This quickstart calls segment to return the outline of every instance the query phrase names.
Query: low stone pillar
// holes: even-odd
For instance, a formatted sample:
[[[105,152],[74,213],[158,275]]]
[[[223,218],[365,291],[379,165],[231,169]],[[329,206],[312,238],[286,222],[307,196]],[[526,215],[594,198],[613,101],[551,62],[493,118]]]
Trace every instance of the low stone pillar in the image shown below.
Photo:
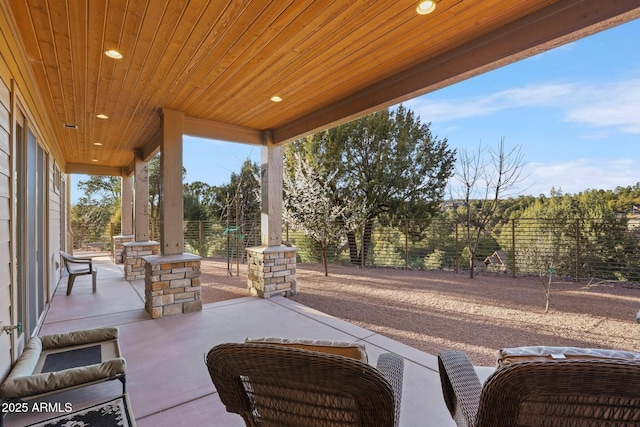
[[[134,235],[120,235],[116,236],[113,236],[113,257],[114,263],[119,264],[124,263],[123,250],[124,252],[124,244],[130,242],[134,241]]]
[[[263,246],[247,248],[248,260],[248,290],[251,295],[259,296],[263,298],[269,298],[275,295],[290,296],[295,295],[296,291],[296,249],[291,247],[283,246]]]
[[[202,257],[194,254],[185,253],[177,255],[154,255],[144,257],[145,265],[145,309],[153,319],[167,316],[198,311],[202,310],[201,287],[200,277],[201,273],[200,265]]]
[[[125,279],[129,281],[145,279],[145,256],[160,254],[160,244],[156,241],[143,241],[139,242],[130,242],[123,245],[124,249],[123,254]]]

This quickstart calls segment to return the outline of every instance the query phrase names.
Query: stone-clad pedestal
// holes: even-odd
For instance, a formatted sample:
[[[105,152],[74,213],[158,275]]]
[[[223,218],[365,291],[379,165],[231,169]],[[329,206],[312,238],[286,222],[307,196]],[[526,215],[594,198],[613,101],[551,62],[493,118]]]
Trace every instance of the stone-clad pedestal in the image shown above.
[[[202,257],[188,253],[174,255],[153,255],[144,257],[145,265],[145,309],[154,319],[167,316],[198,311],[202,310],[201,287],[200,277],[201,273],[200,265]]]
[[[134,235],[120,235],[116,236],[113,236],[113,257],[114,263],[119,264],[123,264],[124,262],[123,251],[124,253],[124,244],[134,241]]]
[[[259,296],[265,298],[269,298],[275,295],[290,296],[295,295],[296,291],[296,249],[291,247],[283,246],[263,246],[247,248],[248,260],[248,290],[251,295]]]
[[[160,254],[160,244],[156,241],[141,241],[139,242],[131,242],[124,244],[123,259],[124,257],[124,267],[125,279],[129,281],[145,279],[145,262],[143,258],[146,256]]]

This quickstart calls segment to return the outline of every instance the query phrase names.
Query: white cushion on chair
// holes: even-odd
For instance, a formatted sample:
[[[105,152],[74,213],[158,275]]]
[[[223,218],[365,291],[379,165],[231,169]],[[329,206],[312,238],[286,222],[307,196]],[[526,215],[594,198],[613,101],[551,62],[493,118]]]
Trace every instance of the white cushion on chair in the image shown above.
[[[368,359],[364,345],[360,343],[325,340],[296,339],[292,339],[273,337],[266,337],[255,339],[247,339],[245,343],[252,343],[278,345],[312,351],[327,353],[351,358],[368,364]]]

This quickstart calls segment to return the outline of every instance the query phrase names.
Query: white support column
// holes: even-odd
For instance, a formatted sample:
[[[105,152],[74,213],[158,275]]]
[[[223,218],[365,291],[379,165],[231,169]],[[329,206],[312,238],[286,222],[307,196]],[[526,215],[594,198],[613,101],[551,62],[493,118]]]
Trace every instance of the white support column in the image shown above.
[[[279,246],[282,242],[282,202],[283,180],[283,146],[271,146],[261,147],[261,179],[262,183],[261,187],[262,199],[261,226],[261,244],[264,246]]]
[[[283,203],[282,199],[283,183],[283,147],[273,145],[271,132],[265,132],[266,146],[261,148],[261,183],[262,201],[261,224],[261,247],[247,248],[248,260],[248,290],[251,294],[266,298],[276,295],[290,296],[296,294],[296,248],[282,246],[282,215]]]
[[[118,264],[124,263],[124,244],[130,242],[134,239],[133,232],[133,191],[132,182],[133,180],[131,176],[121,176],[121,234],[113,236],[112,249],[112,255],[115,263]]]
[[[142,160],[140,152],[136,152],[135,158],[134,187],[135,185],[134,218],[134,241],[140,242],[149,240],[149,191],[148,162]]]
[[[128,280],[137,280],[143,278],[145,269],[143,257],[149,255],[159,253],[159,243],[155,241],[149,241],[149,193],[148,162],[144,161],[140,150],[136,150],[134,161],[134,186],[133,203],[134,207],[133,212],[133,234],[128,236],[121,236],[119,242],[113,246],[122,254],[121,258],[124,265],[125,278]]]
[[[121,176],[121,235],[129,235],[133,234],[133,193],[132,182],[133,180],[131,176]]]
[[[162,138],[160,148],[161,153],[160,168],[161,185],[160,206],[160,234],[161,254],[166,255],[184,254],[183,222],[183,176],[182,145],[184,113],[175,110],[163,109],[162,114]]]
[[[200,274],[200,256],[184,252],[183,220],[182,143],[184,113],[172,110],[164,109],[162,113],[162,139],[160,145],[161,158],[160,165],[160,254],[145,256],[145,308],[153,318],[202,310]]]

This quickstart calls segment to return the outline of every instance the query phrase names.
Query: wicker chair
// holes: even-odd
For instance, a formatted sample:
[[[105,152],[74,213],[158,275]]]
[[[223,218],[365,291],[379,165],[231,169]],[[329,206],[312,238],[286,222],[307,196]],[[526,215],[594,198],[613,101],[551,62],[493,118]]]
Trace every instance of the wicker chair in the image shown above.
[[[470,361],[464,353],[451,350],[442,352],[438,356],[440,374],[445,403],[458,426],[486,426],[497,427],[508,426],[549,427],[564,426],[599,426],[616,427],[640,425],[640,361],[628,359],[586,357],[578,356],[559,359],[532,357],[499,366],[482,386]]]
[[[379,356],[377,369],[366,363],[348,357],[297,348],[289,348],[277,345],[257,343],[229,343],[215,346],[207,353],[206,362],[212,380],[228,412],[241,414],[247,426],[281,427],[290,426],[350,426],[385,427],[398,426],[403,374],[403,359],[395,354],[387,353]]]

